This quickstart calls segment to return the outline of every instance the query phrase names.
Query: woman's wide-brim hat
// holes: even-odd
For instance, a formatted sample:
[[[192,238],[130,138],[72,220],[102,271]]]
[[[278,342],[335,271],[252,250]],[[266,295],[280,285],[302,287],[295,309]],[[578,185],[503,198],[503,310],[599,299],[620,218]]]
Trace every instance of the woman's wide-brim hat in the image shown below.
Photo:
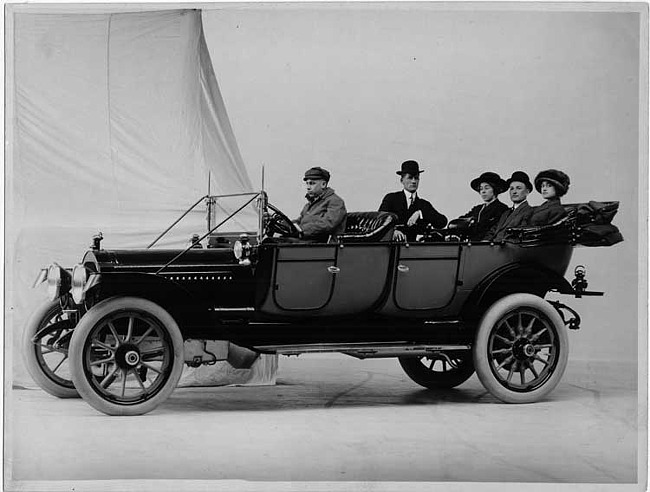
[[[396,174],[401,175],[408,174],[416,176],[425,171],[421,169],[420,171],[418,162],[411,160],[407,160],[401,164],[401,170],[397,171]]]
[[[529,192],[533,190],[533,186],[527,173],[520,171],[515,171],[512,175],[506,182],[508,187],[510,186],[512,182],[520,182],[525,185]]]
[[[556,195],[559,197],[565,195],[568,190],[570,183],[570,177],[565,173],[555,169],[551,169],[542,171],[536,176],[534,181],[535,185],[535,189],[539,192],[541,192],[541,185],[543,181],[547,181],[555,187]]]
[[[479,192],[481,183],[487,183],[493,188],[495,195],[497,195],[507,190],[508,186],[505,181],[497,173],[491,172],[484,172],[478,177],[472,180],[470,183],[471,188],[478,192]]]

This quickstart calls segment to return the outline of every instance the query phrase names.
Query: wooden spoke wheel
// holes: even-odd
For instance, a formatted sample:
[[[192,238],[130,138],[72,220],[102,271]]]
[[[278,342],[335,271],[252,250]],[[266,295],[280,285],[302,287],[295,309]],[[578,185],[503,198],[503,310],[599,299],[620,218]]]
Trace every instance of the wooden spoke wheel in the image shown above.
[[[176,386],[183,368],[183,340],[176,322],[164,309],[148,300],[130,297],[119,297],[106,300],[91,308],[81,320],[73,336],[70,350],[73,381],[82,397],[97,410],[110,415],[140,415],[153,410],[168,397]]]
[[[79,396],[72,380],[68,356],[69,346],[74,327],[74,323],[68,313],[64,313],[59,300],[57,299],[45,304],[32,314],[25,327],[22,340],[23,350],[23,356],[27,370],[32,378],[43,390],[52,395],[61,398],[74,398]]]
[[[485,313],[477,331],[474,349],[474,362],[479,379],[490,393],[504,402],[513,403],[528,403],[540,400],[557,386],[566,368],[569,349],[567,330],[561,318],[552,306],[540,297],[529,294],[512,294],[498,301]]]

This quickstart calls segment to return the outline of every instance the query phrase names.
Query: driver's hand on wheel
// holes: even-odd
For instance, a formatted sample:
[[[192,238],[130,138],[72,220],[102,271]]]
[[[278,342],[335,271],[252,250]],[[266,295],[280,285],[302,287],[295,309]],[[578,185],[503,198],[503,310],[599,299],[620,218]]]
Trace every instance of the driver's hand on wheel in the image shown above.
[[[396,230],[395,230],[393,234],[393,240],[398,241],[406,241],[406,236],[402,231]]]
[[[304,234],[303,235],[303,230],[301,228],[298,223],[294,222],[294,224],[299,233],[299,237],[302,238]]]

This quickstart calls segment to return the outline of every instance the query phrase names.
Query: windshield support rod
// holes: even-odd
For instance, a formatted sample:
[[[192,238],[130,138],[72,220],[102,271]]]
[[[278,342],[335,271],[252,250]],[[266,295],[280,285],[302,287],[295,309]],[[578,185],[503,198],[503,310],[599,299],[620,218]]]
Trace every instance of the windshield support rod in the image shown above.
[[[197,240],[197,242],[200,242],[226,222],[255,200],[261,193],[254,193],[252,197],[245,203],[234,212],[227,217]],[[166,268],[183,255],[188,251],[193,248],[194,244],[195,243],[191,243],[186,249],[182,251],[173,258],[167,263],[160,268],[155,274],[159,274]]]
[[[210,196],[208,195],[203,196],[174,222],[164,231],[150,244],[146,247],[149,249],[154,245],[166,234],[179,222],[202,201]]]
[[[162,233],[150,244],[146,247],[149,249],[153,246],[165,235],[179,222],[191,211],[203,200],[209,198],[223,198],[245,196],[252,196],[256,197],[260,194],[257,192],[247,192],[245,193],[230,194],[222,195],[218,195],[212,196],[208,194],[203,196],[193,205],[174,222]]]

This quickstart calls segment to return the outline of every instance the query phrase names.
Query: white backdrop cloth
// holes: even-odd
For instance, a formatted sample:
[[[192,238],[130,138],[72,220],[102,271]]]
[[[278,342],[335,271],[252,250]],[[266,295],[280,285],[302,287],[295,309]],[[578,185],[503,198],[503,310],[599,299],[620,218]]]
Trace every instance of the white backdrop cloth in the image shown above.
[[[253,190],[227,116],[207,48],[199,10],[169,10],[156,12],[122,13],[15,13],[13,35],[13,91],[9,91],[13,140],[7,170],[6,321],[13,339],[13,379],[16,384],[31,385],[19,355],[22,328],[30,312],[46,299],[44,289],[30,289],[39,269],[54,261],[68,267],[79,261],[94,232],[104,232],[103,248],[143,248],[203,195],[207,194],[209,174],[212,194],[249,192]],[[159,245],[184,247],[192,233],[206,233],[206,207],[200,206],[177,226]],[[263,381],[274,382],[276,362],[263,358],[236,382],[254,381],[258,371]],[[251,206],[223,227],[227,231],[255,230],[257,221]],[[240,198],[218,200],[217,221],[224,218],[247,200]]]

